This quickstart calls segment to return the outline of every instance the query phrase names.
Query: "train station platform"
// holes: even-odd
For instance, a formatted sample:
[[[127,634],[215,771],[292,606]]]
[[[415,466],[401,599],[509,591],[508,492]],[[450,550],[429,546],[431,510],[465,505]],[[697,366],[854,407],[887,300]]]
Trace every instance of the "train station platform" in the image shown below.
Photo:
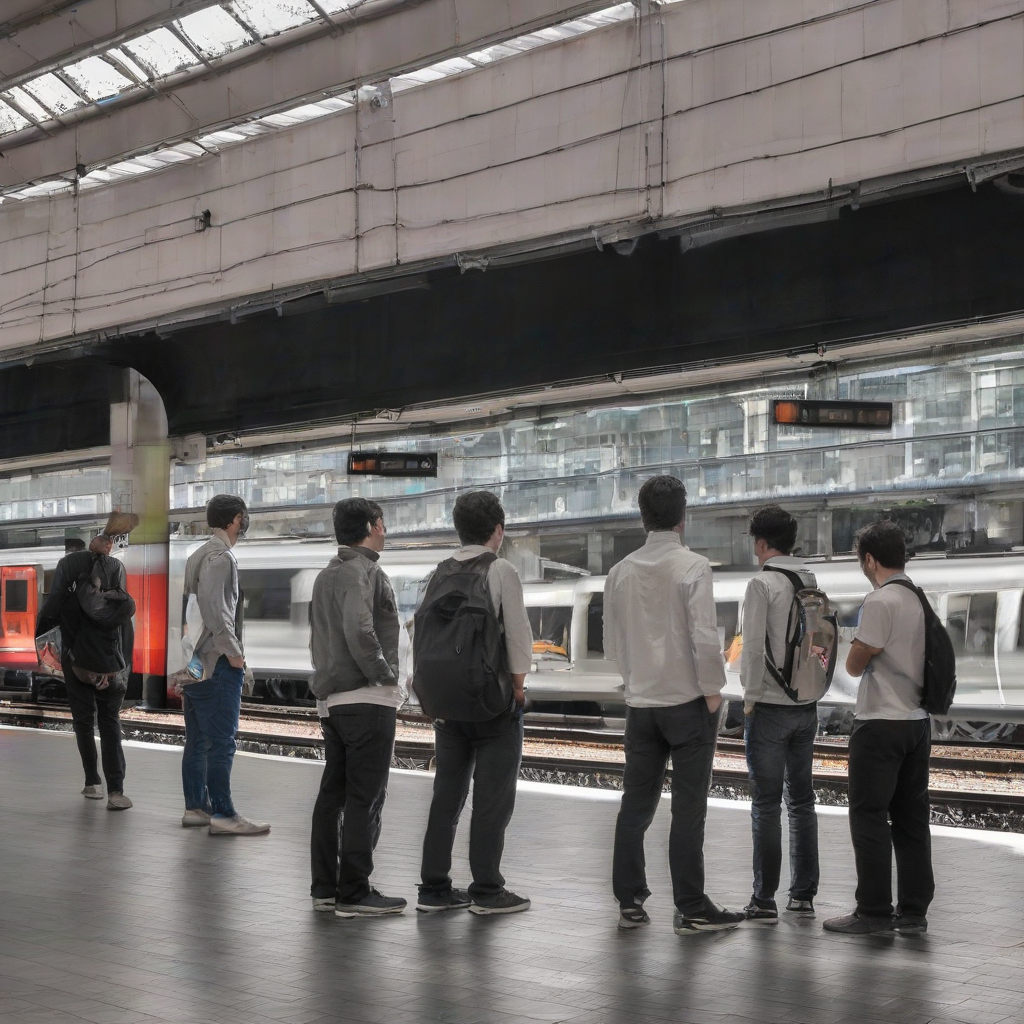
[[[259,838],[210,837],[205,831],[181,829],[180,750],[132,744],[126,750],[132,811],[113,813],[79,795],[82,779],[73,735],[0,728],[0,1018],[7,1024],[192,1024],[325,1024],[342,1021],[382,1024],[557,1024],[639,1024],[643,1022],[834,1024],[1000,1024],[1020,1021],[1024,990],[1024,836],[935,829],[934,849],[938,894],[925,938],[851,937],[824,934],[821,919],[851,909],[855,876],[845,816],[837,809],[821,810],[822,876],[817,919],[683,938],[673,935],[666,857],[668,806],[666,799],[649,834],[652,926],[636,932],[619,932],[608,882],[617,793],[522,783],[503,864],[509,886],[533,899],[530,913],[484,919],[465,913],[350,921],[311,912],[308,894],[308,820],[321,773],[317,763],[239,754],[234,771],[236,801],[242,812],[273,822],[272,834]],[[432,778],[424,773],[394,772],[374,880],[383,891],[413,899]],[[707,831],[708,889],[715,899],[736,908],[749,898],[749,813],[745,805],[713,801]],[[456,880],[468,881],[464,835],[456,847]]]

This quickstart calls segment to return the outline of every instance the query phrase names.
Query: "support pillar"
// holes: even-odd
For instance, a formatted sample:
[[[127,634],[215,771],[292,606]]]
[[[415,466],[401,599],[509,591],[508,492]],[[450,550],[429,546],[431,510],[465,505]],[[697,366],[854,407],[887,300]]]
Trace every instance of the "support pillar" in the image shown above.
[[[125,556],[129,591],[137,604],[131,690],[151,707],[166,707],[166,666],[168,574],[168,525],[170,448],[167,436],[167,419],[162,399],[153,385],[135,370],[124,370],[119,395],[112,396],[110,411],[111,473],[111,509],[135,513],[141,517]]]

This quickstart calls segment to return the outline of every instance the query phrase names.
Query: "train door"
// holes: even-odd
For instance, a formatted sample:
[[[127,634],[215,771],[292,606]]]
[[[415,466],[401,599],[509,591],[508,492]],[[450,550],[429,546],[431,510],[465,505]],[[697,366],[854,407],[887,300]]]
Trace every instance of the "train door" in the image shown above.
[[[37,666],[37,661],[34,638],[39,599],[39,573],[36,566],[1,566],[0,571],[0,665],[10,671],[31,672]]]
[[[961,703],[976,704],[1003,703],[999,696],[1000,685],[996,670],[995,647],[997,631],[997,592],[974,592],[970,593],[948,593],[940,604],[940,612],[953,645],[957,660],[957,700]]]

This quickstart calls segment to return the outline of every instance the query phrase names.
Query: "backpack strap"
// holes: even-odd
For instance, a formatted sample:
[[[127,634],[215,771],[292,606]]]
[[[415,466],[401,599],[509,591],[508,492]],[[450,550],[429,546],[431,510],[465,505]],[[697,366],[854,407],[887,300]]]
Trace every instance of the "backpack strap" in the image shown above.
[[[926,624],[935,613],[923,591],[908,579],[893,579],[891,578],[881,585],[883,587],[890,584],[896,584],[916,594],[922,606],[925,617]]]
[[[774,680],[792,701],[799,703],[799,697],[787,682],[787,678],[792,678],[794,650],[787,644],[785,664],[781,670],[777,667],[771,647],[770,641],[766,628],[765,639],[766,667]],[[804,583],[800,576],[791,570],[778,566],[773,566],[766,563],[762,568],[762,572],[767,571],[781,574],[787,578],[794,588],[794,600],[797,592],[804,588]],[[792,621],[792,609],[788,621]]]

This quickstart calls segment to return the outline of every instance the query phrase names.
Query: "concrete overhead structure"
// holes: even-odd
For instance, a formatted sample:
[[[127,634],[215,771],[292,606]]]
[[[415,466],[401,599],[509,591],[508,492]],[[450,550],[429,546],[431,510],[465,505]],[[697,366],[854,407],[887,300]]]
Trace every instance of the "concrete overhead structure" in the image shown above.
[[[608,7],[607,3],[367,0],[315,7],[314,17],[212,57],[193,44],[194,64],[134,82],[113,97],[81,103],[54,120],[20,114],[13,98],[0,151],[0,338],[3,357],[12,364],[55,349],[229,311],[250,312],[309,295],[455,264],[467,271],[511,255],[610,245],[629,253],[634,237],[655,232],[679,234],[685,247],[767,226],[826,219],[884,196],[954,180],[1001,180],[1024,164],[1024,0],[762,0],[689,0]],[[203,3],[10,0],[0,30],[0,99],[89,55],[132,52],[132,39],[214,5]],[[179,147],[173,162],[160,163],[163,144]],[[327,103],[293,118],[284,112]],[[503,45],[528,36],[529,47]]]

